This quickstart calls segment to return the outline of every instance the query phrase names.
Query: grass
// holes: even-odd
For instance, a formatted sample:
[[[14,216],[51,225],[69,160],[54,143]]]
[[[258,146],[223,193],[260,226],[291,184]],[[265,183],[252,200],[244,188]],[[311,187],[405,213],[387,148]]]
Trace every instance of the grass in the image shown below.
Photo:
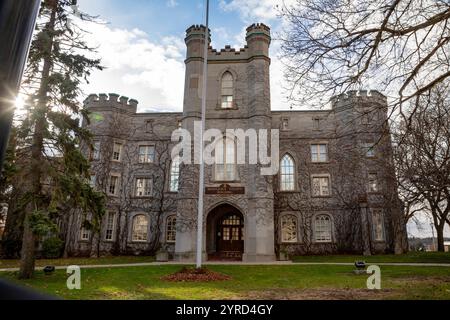
[[[63,269],[50,276],[46,276],[41,272],[37,272],[34,279],[20,282],[15,278],[15,273],[1,273],[0,276],[46,293],[68,299],[218,299],[450,299],[450,267],[428,267],[382,266],[382,291],[371,291],[366,289],[367,275],[354,275],[352,266],[317,266],[295,265],[273,266],[250,266],[222,265],[208,266],[211,270],[231,276],[231,281],[189,283],[185,282],[175,283],[162,281],[161,277],[180,270],[182,266],[165,265],[159,266],[118,268],[82,269],[82,289],[69,291],[66,287],[66,274]]]
[[[356,261],[365,261],[369,263],[450,263],[450,252],[411,252],[403,255],[381,255],[369,256],[347,255],[333,255],[311,256],[297,256],[292,259],[295,262],[325,262],[348,263],[352,263]]]
[[[89,258],[79,258],[57,259],[42,259],[36,260],[36,267],[42,267],[50,265],[57,266],[80,265],[78,266],[87,265],[101,265],[118,264],[141,263],[149,263],[155,261],[154,257],[142,256],[119,256],[115,257]],[[0,269],[11,268],[16,268],[20,266],[20,260],[10,260],[0,259]]]

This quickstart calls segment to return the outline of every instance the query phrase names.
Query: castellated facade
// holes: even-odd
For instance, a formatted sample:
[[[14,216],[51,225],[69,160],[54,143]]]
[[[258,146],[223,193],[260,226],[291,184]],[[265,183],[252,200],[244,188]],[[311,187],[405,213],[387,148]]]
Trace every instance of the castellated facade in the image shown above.
[[[360,253],[369,254],[401,252],[404,248],[406,233],[392,165],[392,151],[387,119],[387,98],[377,91],[350,92],[332,99],[329,109],[304,111],[272,111],[270,92],[270,28],[263,24],[254,24],[247,29],[246,46],[238,51],[228,46],[221,50],[208,49],[207,129],[214,128],[224,133],[229,129],[280,130],[279,173],[273,176],[260,175],[261,165],[240,165],[235,163],[236,151],[234,137],[225,136],[221,143],[223,147],[215,156],[224,159],[222,164],[206,165],[203,236],[204,259],[215,260],[271,261],[293,255],[344,253]],[[159,250],[166,250],[174,260],[192,262],[195,258],[196,244],[199,165],[185,164],[170,155],[176,143],[171,141],[172,132],[185,128],[194,135],[194,123],[201,120],[203,49],[206,38],[206,27],[193,25],[187,31],[185,40],[187,49],[183,113],[137,113],[138,101],[114,94],[89,95],[85,103],[91,114],[90,124],[84,124],[94,135],[94,148],[83,148],[92,161],[92,185],[108,194],[107,215],[97,223],[99,232],[94,232],[84,226],[89,214],[68,221],[70,255],[88,255],[97,250],[102,254],[152,254]]]

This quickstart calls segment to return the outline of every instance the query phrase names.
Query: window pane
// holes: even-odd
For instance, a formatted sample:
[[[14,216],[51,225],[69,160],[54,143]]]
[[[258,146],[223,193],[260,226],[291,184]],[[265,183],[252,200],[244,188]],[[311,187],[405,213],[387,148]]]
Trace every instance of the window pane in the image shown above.
[[[166,234],[166,241],[171,243],[176,241],[176,216],[172,216],[167,219]]]
[[[179,165],[180,167],[179,157],[177,157],[177,158],[173,160],[171,167],[170,176],[170,191],[173,192],[177,192],[179,188]]]
[[[107,220],[106,231],[105,238],[108,242],[109,241],[113,240],[114,236],[115,218],[115,213],[108,213]]]
[[[321,215],[316,217],[315,222],[315,238],[316,242],[331,242],[331,221],[329,217],[324,215]]]
[[[122,144],[116,143],[114,143],[112,159],[116,161],[120,161],[121,157],[122,148]]]
[[[152,190],[152,180],[147,178],[140,178],[136,180],[136,196],[141,197],[151,196]]]
[[[146,216],[142,215],[139,215],[134,217],[133,222],[133,231],[132,240],[135,241],[147,241],[148,233],[148,220]]]
[[[215,159],[216,163],[215,168],[215,180],[220,181],[232,181],[236,179],[236,165],[235,150],[236,146],[234,140],[229,138],[225,138],[218,142],[215,147]]]
[[[281,163],[281,191],[291,191],[295,190],[294,173],[294,162],[292,158],[288,155],[286,155],[282,158]]]

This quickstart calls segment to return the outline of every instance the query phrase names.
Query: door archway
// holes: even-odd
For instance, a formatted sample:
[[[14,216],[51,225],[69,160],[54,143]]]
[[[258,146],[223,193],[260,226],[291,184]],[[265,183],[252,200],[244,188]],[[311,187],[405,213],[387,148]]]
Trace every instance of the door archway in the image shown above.
[[[209,260],[234,260],[241,261],[244,250],[244,217],[238,209],[231,205],[227,204],[224,204],[217,207],[210,212],[207,219],[207,248]]]

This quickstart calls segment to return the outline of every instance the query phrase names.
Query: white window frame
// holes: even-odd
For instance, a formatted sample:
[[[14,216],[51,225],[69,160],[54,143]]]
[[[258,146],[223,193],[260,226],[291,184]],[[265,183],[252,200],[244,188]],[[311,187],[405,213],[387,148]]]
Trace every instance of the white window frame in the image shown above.
[[[328,143],[312,143],[310,146],[311,158],[311,162],[314,163],[325,163],[329,162],[329,148]],[[325,153],[321,152],[321,147],[324,146],[325,148]],[[323,161],[321,158],[322,155],[325,155],[325,159]]]
[[[124,144],[121,142],[115,141],[113,145],[112,156],[111,156],[112,161],[117,162],[121,162],[122,158]],[[116,148],[118,145],[118,151]],[[118,154],[117,158],[116,155],[116,154]]]
[[[139,148],[139,163],[142,164],[147,164],[154,163],[155,159],[155,146],[153,145],[140,145]],[[141,150],[144,150],[144,152],[141,152]]]
[[[109,178],[108,185],[108,189],[107,191],[108,195],[113,196],[117,196],[120,188],[120,175],[116,174],[111,174]],[[112,194],[111,190],[113,178],[117,179],[115,180],[116,182],[114,186],[114,191]]]
[[[166,224],[166,243],[175,243],[176,241],[176,222],[177,218],[176,215],[171,215],[167,217]],[[171,237],[173,234],[173,238]],[[172,221],[175,220],[175,222]]]
[[[153,179],[148,177],[137,177],[135,183],[135,197],[142,198],[147,198],[152,197],[153,193]],[[142,185],[139,185],[141,181]],[[142,194],[140,194],[140,191],[142,191]]]
[[[327,214],[317,214],[314,218],[314,241],[317,243],[332,243],[333,239],[333,227],[332,218]],[[323,221],[328,221],[328,226],[329,230],[320,230],[317,228],[321,228],[324,229],[325,227],[323,223]],[[319,223],[323,224],[321,225],[317,224]]]
[[[148,242],[149,236],[149,225],[150,221],[148,216],[144,214],[136,214],[132,219],[132,227],[131,238],[132,242],[139,243],[144,243]],[[144,231],[144,228],[140,228],[143,230],[137,230],[137,224],[136,226],[137,220],[137,219],[141,218],[145,218],[146,225]],[[138,234],[135,232],[138,232],[142,234]]]
[[[295,191],[296,189],[296,164],[294,159],[291,155],[287,153],[281,158],[280,165],[280,191],[285,192]],[[285,173],[284,171],[287,167],[283,163],[285,159],[289,159],[292,166],[292,173],[289,172]],[[284,179],[286,178],[289,177],[289,181],[285,181]],[[290,165],[289,168],[291,167]]]
[[[105,241],[113,242],[115,238],[116,220],[116,216],[117,216],[116,212],[112,211],[108,211],[107,216],[106,214],[105,233]],[[109,233],[110,231],[110,235]]]
[[[169,191],[172,192],[178,192],[179,190],[180,166],[180,157],[178,156],[172,160],[171,166],[170,164],[169,181]]]
[[[311,175],[311,193],[313,197],[330,197],[331,195],[331,178],[330,174],[315,174]],[[314,183],[315,179],[319,179],[319,194],[315,194],[315,188]],[[324,179],[327,179],[328,183],[328,185],[326,186],[328,190],[328,194],[324,194],[325,185],[322,184],[322,183]]]
[[[92,234],[92,230],[88,229],[83,226],[84,221],[82,219],[81,223],[80,234],[80,241],[90,241],[91,239]],[[90,221],[92,216],[88,215],[85,220]],[[83,219],[83,216],[80,217]]]
[[[221,109],[233,109],[234,107],[234,92],[235,80],[233,74],[229,71],[227,71],[222,74],[221,81],[221,94],[220,103]],[[226,82],[231,82],[231,87],[225,87],[224,85],[226,80]],[[225,79],[226,76],[230,76],[232,80],[229,80]]]
[[[298,224],[298,220],[296,216],[292,214],[286,214],[281,217],[280,225],[281,235],[281,242],[284,243],[295,243],[299,242]],[[289,222],[293,223],[293,228],[295,233],[295,237],[289,240],[286,236],[287,235],[285,230],[286,224]],[[292,220],[287,220],[290,219]]]

